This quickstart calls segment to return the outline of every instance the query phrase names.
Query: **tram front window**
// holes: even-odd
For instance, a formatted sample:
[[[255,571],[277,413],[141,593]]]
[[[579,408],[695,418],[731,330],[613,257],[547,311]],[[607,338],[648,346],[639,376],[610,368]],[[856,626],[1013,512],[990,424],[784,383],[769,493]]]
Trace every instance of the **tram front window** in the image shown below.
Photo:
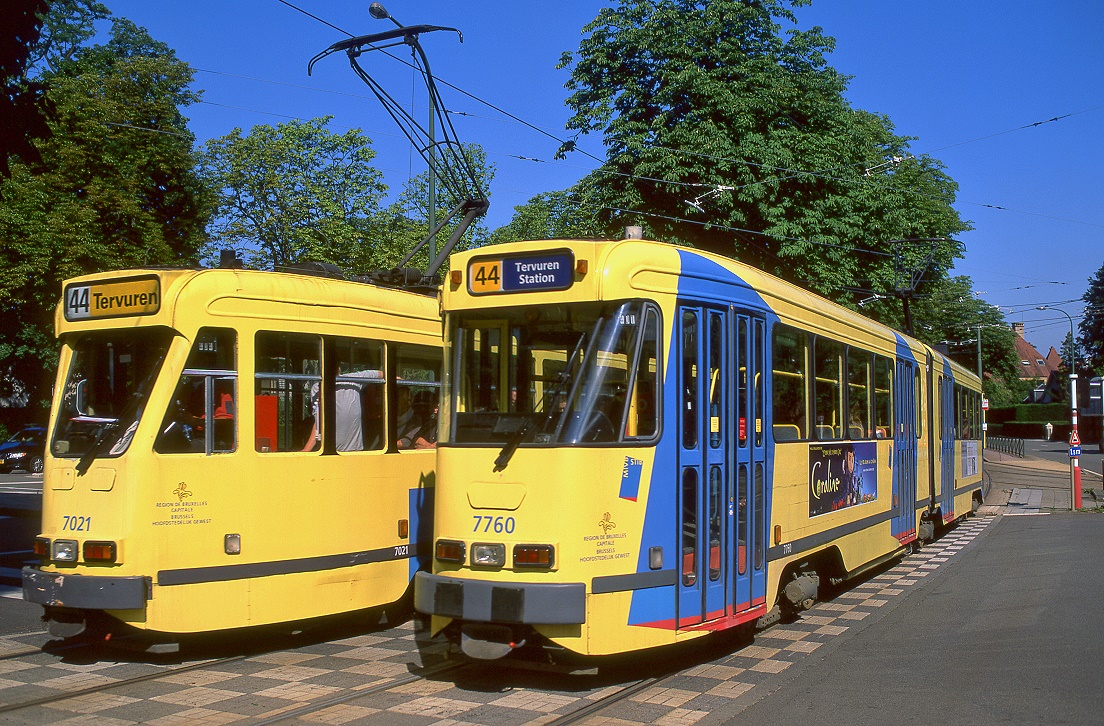
[[[82,457],[95,447],[97,456],[119,456],[127,449],[143,413],[154,381],[165,359],[173,335],[168,329],[146,329],[89,333],[67,342],[73,351],[65,383],[60,393],[60,407],[51,442],[52,454],[62,457]]]
[[[452,425],[442,433],[450,443],[481,444],[506,444],[517,438],[519,445],[582,444],[651,438],[657,432],[658,336],[658,312],[640,300],[621,303],[592,303],[496,310],[494,320],[476,312],[456,316],[453,336]]]

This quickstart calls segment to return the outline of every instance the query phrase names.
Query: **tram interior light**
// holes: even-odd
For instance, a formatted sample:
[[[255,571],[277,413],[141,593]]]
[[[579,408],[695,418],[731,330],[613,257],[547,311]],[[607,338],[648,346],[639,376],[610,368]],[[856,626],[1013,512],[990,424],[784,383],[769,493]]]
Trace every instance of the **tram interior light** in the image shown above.
[[[663,569],[663,548],[660,546],[649,547],[649,565],[650,569],[655,570]]]
[[[226,534],[224,537],[224,552],[228,555],[237,555],[241,553],[241,538],[240,534]]]
[[[52,544],[52,559],[61,562],[77,562],[78,544],[76,540],[55,540]]]
[[[447,540],[438,540],[435,549],[435,558],[440,561],[463,564],[465,560],[465,546],[463,542]]]
[[[83,558],[85,562],[115,563],[117,556],[117,548],[115,542],[107,541],[88,541],[83,544]]]
[[[50,539],[43,537],[36,537],[33,544],[33,551],[34,555],[40,558],[48,558],[50,551]]]
[[[550,545],[515,545],[513,555],[515,567],[532,568],[541,568],[550,569],[554,563],[554,548]]]
[[[473,566],[496,567],[502,567],[505,563],[505,546],[500,544],[476,543],[472,545],[472,552],[471,563]]]

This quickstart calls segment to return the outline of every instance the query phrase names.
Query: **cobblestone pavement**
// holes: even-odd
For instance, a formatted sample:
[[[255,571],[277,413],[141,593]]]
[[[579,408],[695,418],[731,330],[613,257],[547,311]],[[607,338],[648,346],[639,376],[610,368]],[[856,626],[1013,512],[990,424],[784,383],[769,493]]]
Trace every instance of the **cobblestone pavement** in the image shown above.
[[[186,672],[172,673],[186,663],[152,663],[137,654],[133,660],[115,660],[120,654],[102,651],[91,656],[79,650],[18,655],[48,642],[44,632],[0,638],[0,723],[124,726],[131,723],[205,725],[268,722],[282,718],[297,723],[418,725],[548,723],[637,683],[603,673],[596,676],[542,673],[482,664],[412,679],[423,668],[442,664],[448,644],[428,637],[416,620],[391,629],[208,663]],[[848,630],[878,613],[895,598],[904,597],[984,531],[992,519],[983,516],[964,521],[918,552],[803,614],[796,622],[777,625],[756,634],[752,643],[687,667],[585,719],[590,724],[691,724],[705,718],[712,709],[743,699],[756,699],[779,674],[833,638],[846,637]],[[4,706],[46,698],[65,692],[118,683],[136,677],[148,677],[143,681],[17,710],[3,711]]]

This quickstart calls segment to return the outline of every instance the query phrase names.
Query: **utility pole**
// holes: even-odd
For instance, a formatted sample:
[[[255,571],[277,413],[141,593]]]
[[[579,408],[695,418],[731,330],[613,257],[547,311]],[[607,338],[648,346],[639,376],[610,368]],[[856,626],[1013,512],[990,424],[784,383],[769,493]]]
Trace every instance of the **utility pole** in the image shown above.
[[[1073,321],[1071,316],[1063,309],[1047,305],[1036,306],[1036,310],[1053,310],[1061,313],[1066,316],[1070,323],[1071,369],[1070,379],[1071,393],[1071,421],[1072,427],[1069,442],[1069,454],[1071,465],[1071,510],[1081,509],[1082,501],[1081,473],[1079,462],[1081,451],[1078,429],[1077,365],[1076,346]]]

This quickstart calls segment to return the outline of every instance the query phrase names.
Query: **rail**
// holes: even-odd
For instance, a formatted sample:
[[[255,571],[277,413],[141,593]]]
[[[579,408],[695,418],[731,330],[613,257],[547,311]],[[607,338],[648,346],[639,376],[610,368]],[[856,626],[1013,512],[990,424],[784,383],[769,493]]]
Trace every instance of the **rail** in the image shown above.
[[[1024,439],[1020,438],[999,437],[989,436],[987,438],[985,448],[1001,453],[1018,457],[1024,459]]]

